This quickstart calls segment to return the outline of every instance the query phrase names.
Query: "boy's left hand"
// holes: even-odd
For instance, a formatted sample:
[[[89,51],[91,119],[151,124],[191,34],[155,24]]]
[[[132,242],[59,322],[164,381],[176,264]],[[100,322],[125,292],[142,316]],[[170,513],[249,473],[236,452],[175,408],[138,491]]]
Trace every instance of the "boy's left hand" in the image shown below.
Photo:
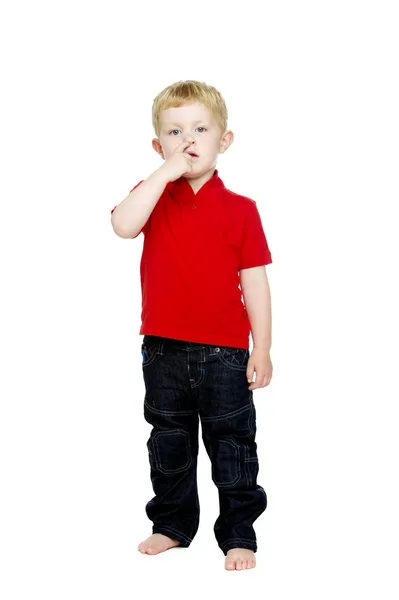
[[[246,373],[248,382],[250,383],[249,390],[265,387],[269,384],[272,377],[273,368],[270,356],[270,351],[266,349],[254,347],[248,360]],[[253,381],[254,371],[256,372],[256,378],[255,382]]]

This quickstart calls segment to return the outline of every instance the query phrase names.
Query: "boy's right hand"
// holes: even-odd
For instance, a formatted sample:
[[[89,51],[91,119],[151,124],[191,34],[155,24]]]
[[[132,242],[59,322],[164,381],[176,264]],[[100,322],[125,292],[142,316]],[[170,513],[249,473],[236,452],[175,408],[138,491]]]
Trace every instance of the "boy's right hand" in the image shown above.
[[[174,151],[170,157],[166,159],[164,163],[161,167],[162,171],[165,172],[168,181],[172,182],[184,175],[192,172],[193,162],[192,156],[185,151],[195,142],[182,142]]]

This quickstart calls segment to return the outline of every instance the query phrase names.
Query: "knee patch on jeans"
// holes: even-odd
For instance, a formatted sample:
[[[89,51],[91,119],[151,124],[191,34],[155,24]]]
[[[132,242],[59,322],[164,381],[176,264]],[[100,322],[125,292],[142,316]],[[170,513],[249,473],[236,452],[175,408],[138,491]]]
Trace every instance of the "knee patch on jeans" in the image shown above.
[[[217,487],[233,486],[241,479],[240,456],[240,446],[231,439],[220,439],[212,443],[211,450],[212,472],[212,478]]]
[[[159,430],[152,433],[148,445],[151,466],[155,469],[166,475],[180,472],[190,468],[192,461],[192,457],[189,433],[182,429],[176,429],[174,430]]]

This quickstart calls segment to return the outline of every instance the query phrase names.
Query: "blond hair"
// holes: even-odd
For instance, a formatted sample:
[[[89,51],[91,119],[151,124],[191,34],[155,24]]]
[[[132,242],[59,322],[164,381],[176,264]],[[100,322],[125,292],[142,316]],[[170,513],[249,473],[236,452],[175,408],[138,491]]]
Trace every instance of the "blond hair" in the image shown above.
[[[225,132],[227,128],[227,120],[228,116],[226,104],[221,94],[215,87],[207,85],[206,83],[194,80],[187,80],[183,81],[179,81],[167,87],[158,94],[153,101],[152,112],[152,122],[155,133],[159,138],[160,128],[160,117],[161,111],[181,106],[198,102],[206,106],[213,116],[221,130],[221,134]]]

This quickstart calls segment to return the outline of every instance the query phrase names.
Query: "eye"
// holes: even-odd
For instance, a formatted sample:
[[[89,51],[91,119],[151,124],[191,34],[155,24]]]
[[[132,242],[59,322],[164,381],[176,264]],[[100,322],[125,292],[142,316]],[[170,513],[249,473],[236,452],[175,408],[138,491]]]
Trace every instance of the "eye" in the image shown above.
[[[174,132],[178,132],[181,130],[177,129],[174,129],[169,131],[169,135],[171,134],[175,135]],[[201,132],[206,131],[208,130],[205,127],[201,126],[200,126],[196,129],[200,130],[204,130],[199,132],[203,133]]]

